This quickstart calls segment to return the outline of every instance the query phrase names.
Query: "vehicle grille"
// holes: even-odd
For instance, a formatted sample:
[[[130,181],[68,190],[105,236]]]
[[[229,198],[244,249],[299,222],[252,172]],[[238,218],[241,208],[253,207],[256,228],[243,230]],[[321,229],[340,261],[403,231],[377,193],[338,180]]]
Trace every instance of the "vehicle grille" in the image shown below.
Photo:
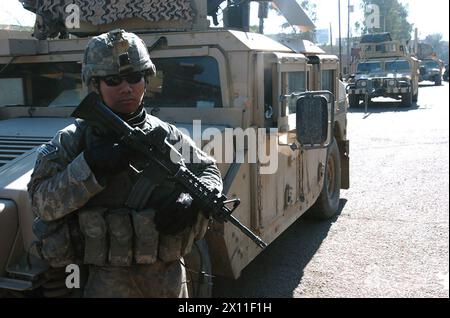
[[[48,141],[51,138],[45,137],[22,137],[0,136],[0,168],[24,154]]]
[[[378,89],[383,87],[383,79],[374,79],[373,78],[372,83],[374,89]]]

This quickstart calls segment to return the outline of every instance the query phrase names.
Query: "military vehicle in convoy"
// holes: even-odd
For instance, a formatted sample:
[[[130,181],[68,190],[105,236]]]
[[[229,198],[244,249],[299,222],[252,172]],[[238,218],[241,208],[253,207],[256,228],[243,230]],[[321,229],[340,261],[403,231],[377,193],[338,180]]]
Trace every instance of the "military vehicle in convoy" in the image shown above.
[[[440,60],[429,58],[431,59],[425,59],[420,61],[420,71],[419,82],[426,81],[430,81],[435,83],[435,86],[439,86],[442,85],[442,68],[443,70],[442,64],[438,61]]]
[[[350,78],[347,89],[349,102],[349,107],[358,107],[361,101],[370,102],[372,98],[381,97],[389,97],[397,100],[401,100],[401,105],[405,107],[411,107],[413,102],[417,102],[419,93],[418,78],[419,61],[409,52],[409,48],[398,41],[393,41],[389,33],[380,33],[376,34],[368,34],[361,37],[360,44],[360,57],[356,63],[356,72]]]
[[[158,73],[148,85],[145,101],[148,112],[189,131],[195,140],[195,133],[216,132],[200,140],[205,151],[212,141],[222,140],[226,131],[244,130],[248,135],[245,140],[234,137],[235,143],[231,142],[235,158],[238,144],[245,145],[244,153],[247,157],[254,151],[249,142],[252,132],[264,149],[276,145],[271,161],[222,162],[215,152],[224,182],[224,193],[230,198],[240,198],[241,203],[233,215],[268,244],[272,242],[303,214],[320,219],[333,217],[338,212],[340,189],[349,189],[349,144],[347,130],[345,87],[338,80],[339,61],[336,56],[320,54],[315,49],[296,51],[261,34],[249,33],[249,2],[229,2],[224,11],[225,26],[217,28],[209,27],[208,15],[214,17],[218,7],[224,1],[188,0],[171,1],[171,6],[161,5],[163,1],[149,0],[145,1],[127,1],[127,7],[136,9],[133,13],[118,15],[119,6],[106,11],[96,6],[98,22],[83,17],[85,8],[81,8],[81,26],[69,31],[46,15],[51,11],[41,7],[32,7],[40,21],[35,28],[35,38],[12,36],[0,40],[0,285],[3,290],[50,296],[64,295],[64,280],[55,276],[39,258],[32,245],[35,238],[32,231],[33,216],[27,192],[27,185],[35,163],[37,146],[50,140],[55,133],[72,122],[71,114],[87,92],[81,81],[81,60],[89,37],[118,27],[137,33],[147,45]],[[187,266],[197,273],[204,272],[231,278],[239,278],[241,271],[263,250],[231,224],[214,222],[204,238],[187,258]],[[201,275],[190,280],[194,296],[211,296],[211,282],[209,276]],[[301,106],[299,93],[318,91],[306,94],[311,101],[306,111]],[[195,120],[201,120],[201,130],[196,132]],[[51,5],[51,1],[39,1],[40,6]],[[141,10],[148,4],[152,10]],[[48,39],[59,35],[61,39]]]
[[[429,81],[434,82],[436,86],[442,85],[443,71],[444,67],[444,63],[438,58],[431,45],[424,43],[418,43],[417,57],[420,61],[419,76],[419,82],[425,81]]]
[[[444,68],[443,79],[443,80],[448,82],[449,80],[449,66],[447,63]]]

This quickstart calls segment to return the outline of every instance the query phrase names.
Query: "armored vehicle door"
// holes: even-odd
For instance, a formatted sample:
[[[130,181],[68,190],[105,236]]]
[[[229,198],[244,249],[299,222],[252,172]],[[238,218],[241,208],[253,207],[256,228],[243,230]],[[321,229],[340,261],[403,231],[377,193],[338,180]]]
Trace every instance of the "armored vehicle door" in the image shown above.
[[[264,111],[259,115],[264,117],[260,122],[262,126],[266,127],[266,131],[277,138],[277,167],[270,169],[262,163],[258,163],[255,179],[257,180],[256,188],[257,220],[258,229],[266,235],[270,234],[270,239],[274,238],[300,216],[300,211],[304,211],[314,203],[320,193],[323,182],[323,171],[327,153],[326,149],[299,149],[294,146],[296,138],[296,103],[294,99],[284,99],[280,97],[295,93],[300,93],[310,90],[311,80],[319,79],[320,74],[311,74],[313,69],[304,55],[300,54],[260,53],[257,57],[256,78],[264,78],[264,81],[257,81],[258,91],[258,105],[265,104]],[[267,152],[274,151],[267,142]]]

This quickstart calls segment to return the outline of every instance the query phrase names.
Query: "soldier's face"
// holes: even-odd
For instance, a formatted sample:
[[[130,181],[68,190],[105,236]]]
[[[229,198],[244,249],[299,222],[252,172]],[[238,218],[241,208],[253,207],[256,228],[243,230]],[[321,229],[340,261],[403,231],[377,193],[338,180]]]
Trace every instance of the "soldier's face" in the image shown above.
[[[140,81],[136,83],[130,84],[127,80],[123,80],[119,85],[113,86],[108,85],[104,80],[100,80],[100,90],[103,100],[114,112],[127,115],[135,112],[139,107],[142,101],[145,91],[145,80],[143,76]]]

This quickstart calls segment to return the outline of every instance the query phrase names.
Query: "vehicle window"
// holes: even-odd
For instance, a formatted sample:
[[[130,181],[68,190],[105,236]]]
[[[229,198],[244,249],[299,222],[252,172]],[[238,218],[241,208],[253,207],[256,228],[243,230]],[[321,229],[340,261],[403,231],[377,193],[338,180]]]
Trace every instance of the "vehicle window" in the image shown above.
[[[367,62],[363,63],[359,63],[357,68],[357,72],[360,73],[366,73],[382,71],[381,62]]]
[[[429,61],[425,61],[421,62],[421,66],[423,66],[427,68],[440,68],[439,63],[433,60]]]
[[[388,72],[409,71],[410,69],[410,65],[408,61],[404,60],[399,60],[395,61],[389,61],[385,62],[385,70]]]
[[[376,52],[378,52],[385,53],[386,51],[386,45],[384,44],[379,44],[381,45],[376,45]]]
[[[367,45],[363,46],[364,53],[365,52],[369,53],[373,51],[372,45]]]
[[[297,72],[289,72],[288,75],[288,90],[287,94],[305,92],[307,88],[306,85],[306,76],[305,72],[301,71]],[[296,112],[296,104],[294,100],[291,100],[288,106],[289,110],[289,114],[295,114]]]
[[[153,77],[147,87],[147,94],[144,101],[146,107],[179,107],[206,108],[223,107],[220,83],[218,62],[213,57],[181,57],[179,58],[165,58],[153,59],[157,70],[156,77]]]
[[[334,95],[334,85],[335,81],[334,74],[334,70],[326,70],[322,71],[322,85],[321,89],[323,90],[327,90],[333,93]]]
[[[190,107],[205,108],[222,107],[222,100],[218,64],[216,60],[210,57],[184,57],[182,58],[175,58],[153,59],[157,69],[157,75],[151,79],[147,87],[147,93],[144,99],[145,107]],[[0,92],[11,90],[14,83],[14,91],[18,91],[15,98],[0,99],[0,106],[11,105],[25,105],[39,107],[52,107],[77,106],[86,95],[86,90],[82,88],[81,73],[81,64],[76,62],[66,62],[62,63],[40,63],[20,64],[0,65],[0,69],[5,68],[0,75],[0,79],[15,79],[6,81],[0,81]],[[20,97],[23,90],[24,97]]]
[[[74,62],[66,62],[62,63],[40,63],[20,64],[0,65],[3,70],[0,74],[0,79],[5,79],[0,82],[0,91],[9,91],[13,90],[17,97],[0,100],[0,106],[11,105],[23,106],[25,105],[38,107],[59,106],[77,106],[85,95],[82,90],[81,75],[81,64]],[[51,104],[56,100],[58,101],[58,105]],[[19,94],[24,94],[21,98]]]
[[[0,78],[0,106],[12,106],[23,105],[25,104],[24,95],[25,92],[22,78]]]

